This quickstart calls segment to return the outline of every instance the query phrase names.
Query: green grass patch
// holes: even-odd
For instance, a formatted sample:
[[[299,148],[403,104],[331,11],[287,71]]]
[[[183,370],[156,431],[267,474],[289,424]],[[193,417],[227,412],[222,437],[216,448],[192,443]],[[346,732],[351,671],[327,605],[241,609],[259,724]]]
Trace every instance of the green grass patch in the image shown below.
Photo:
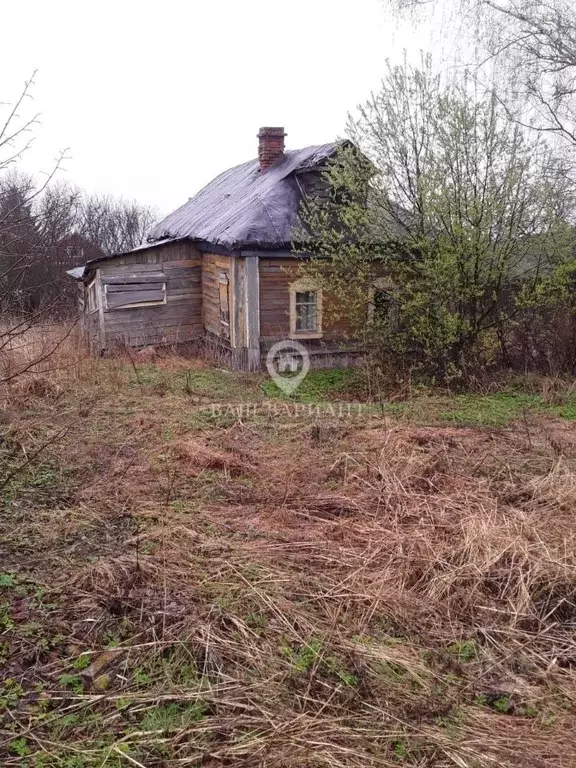
[[[414,423],[428,425],[439,425],[451,423],[457,426],[488,427],[501,428],[532,415],[552,415],[569,420],[576,420],[576,401],[571,401],[559,406],[554,406],[547,403],[538,395],[509,392],[503,392],[487,395],[472,394],[434,395],[420,396],[394,403],[385,403],[378,408],[381,413]]]
[[[454,395],[442,405],[439,415],[441,421],[451,421],[457,424],[501,427],[519,418],[527,412],[537,410],[541,405],[540,397],[534,395],[507,393],[501,393],[493,395]]]
[[[168,705],[155,707],[149,710],[144,716],[141,723],[141,727],[143,731],[162,732],[168,732],[181,729],[192,723],[197,722],[203,719],[207,711],[206,707],[201,701],[185,705],[175,702],[169,703]]]
[[[547,406],[547,410],[552,413],[564,419],[571,421],[576,421],[576,399],[571,399],[566,403],[561,405],[555,406]]]
[[[184,394],[191,397],[208,398],[216,402],[233,400],[250,401],[259,393],[258,384],[259,376],[254,374],[248,374],[214,368],[179,370],[174,371],[149,363],[125,367],[126,373],[130,385],[151,388],[158,393]]]
[[[357,378],[357,371],[351,367],[346,369],[327,369],[310,371],[294,393],[288,396],[280,389],[272,379],[266,379],[261,386],[267,397],[274,398],[280,398],[304,403],[324,401],[333,397],[342,396],[353,389],[353,385]]]
[[[355,368],[311,370],[293,394],[286,395],[268,375],[242,373],[211,368],[198,370],[168,371],[150,363],[126,369],[131,383],[204,399],[217,403],[236,403],[259,402],[263,399],[280,400],[286,403],[302,403],[311,404],[342,400],[360,402],[376,414],[388,415],[420,424],[437,425],[449,423],[456,425],[501,428],[532,413],[552,415],[568,420],[576,420],[576,397],[567,395],[561,404],[551,404],[535,391],[534,382],[522,390],[521,383],[513,379],[504,391],[491,394],[446,394],[425,390],[404,401],[373,403],[365,396],[359,371]],[[195,415],[194,426],[200,429],[213,426],[228,427],[238,419],[232,414],[207,412]]]

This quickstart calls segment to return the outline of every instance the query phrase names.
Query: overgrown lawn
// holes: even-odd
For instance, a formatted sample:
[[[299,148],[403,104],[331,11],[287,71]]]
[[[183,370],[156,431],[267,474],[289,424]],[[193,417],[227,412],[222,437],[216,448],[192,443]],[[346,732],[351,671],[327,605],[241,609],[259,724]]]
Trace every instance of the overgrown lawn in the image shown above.
[[[576,507],[576,404],[570,391],[557,384],[472,395],[423,392],[403,401],[363,398],[361,408],[337,419],[334,411],[277,409],[211,410],[211,403],[360,403],[357,371],[311,373],[295,399],[282,396],[264,376],[229,373],[173,357],[153,364],[118,360],[85,361],[74,374],[40,373],[4,392],[0,465],[0,764],[32,768],[112,768],[182,766],[433,766],[545,766],[567,768],[576,764],[575,718]]]

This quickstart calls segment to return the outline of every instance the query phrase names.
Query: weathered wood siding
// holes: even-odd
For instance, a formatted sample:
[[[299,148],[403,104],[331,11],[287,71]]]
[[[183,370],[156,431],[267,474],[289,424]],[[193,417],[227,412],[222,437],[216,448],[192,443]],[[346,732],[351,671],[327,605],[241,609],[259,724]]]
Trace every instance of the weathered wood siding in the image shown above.
[[[260,259],[259,275],[260,279],[260,336],[262,342],[286,339],[290,337],[290,299],[289,290],[290,284],[299,279],[299,262],[293,258],[280,258]],[[324,295],[323,302],[322,342],[345,341],[349,335],[349,325],[346,318],[335,321],[326,317],[328,297]]]
[[[102,350],[103,346],[101,339],[99,316],[98,310],[87,313],[82,316],[82,331],[89,344],[89,347],[91,354],[96,354]]]
[[[233,288],[232,261],[233,257],[208,253],[202,253],[201,283],[202,305],[202,320],[204,329],[214,336],[227,346],[229,346],[231,337],[233,331],[234,315],[232,304]],[[228,287],[230,324],[227,328],[221,321],[220,310],[221,305],[220,284],[220,275],[225,275],[228,280]]]
[[[195,340],[202,335],[202,278],[201,255],[191,243],[182,242],[169,244],[97,263],[101,285],[100,299],[103,309],[103,347],[108,348],[120,343],[136,346],[143,346],[151,344],[171,344]],[[151,274],[162,275],[166,285],[166,303],[143,307],[134,307],[119,309],[107,309],[104,302],[104,286],[117,283],[123,278],[134,282]]]
[[[232,366],[250,370],[260,368],[262,354],[276,341],[290,338],[290,284],[300,277],[298,260],[290,256],[265,258],[228,256],[211,253],[200,253],[191,243],[181,242],[139,251],[126,256],[98,262],[92,268],[99,304],[96,310],[89,313],[86,298],[83,323],[94,351],[110,349],[119,344],[132,346],[165,345],[204,339],[208,347],[213,343],[214,355]],[[314,356],[328,360],[330,354],[351,350],[347,343],[350,334],[346,319],[335,322],[325,315],[328,298],[324,294],[322,338],[302,340]],[[118,293],[118,286],[134,285],[133,291],[151,291],[145,286],[154,284],[154,291],[149,294],[151,298],[162,296],[161,285],[166,284],[165,303],[142,306],[107,308],[105,301],[107,286],[111,295]],[[130,286],[125,293],[133,299]]]

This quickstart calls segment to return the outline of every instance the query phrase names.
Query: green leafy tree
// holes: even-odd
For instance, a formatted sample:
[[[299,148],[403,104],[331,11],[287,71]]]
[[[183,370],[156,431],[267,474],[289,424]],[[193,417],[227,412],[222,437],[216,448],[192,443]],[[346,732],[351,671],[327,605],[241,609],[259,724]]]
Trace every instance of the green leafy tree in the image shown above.
[[[507,355],[507,341],[521,309],[515,296],[537,296],[542,281],[565,265],[571,254],[571,230],[565,221],[573,203],[570,179],[541,136],[528,135],[510,116],[496,96],[477,92],[469,79],[443,86],[427,58],[418,70],[407,65],[389,68],[380,88],[348,123],[352,145],[344,145],[339,157],[326,171],[327,194],[305,204],[302,215],[304,233],[297,236],[301,248],[317,254],[305,269],[332,297],[332,313],[347,314],[354,330],[400,378],[411,372],[441,380],[463,377]]]

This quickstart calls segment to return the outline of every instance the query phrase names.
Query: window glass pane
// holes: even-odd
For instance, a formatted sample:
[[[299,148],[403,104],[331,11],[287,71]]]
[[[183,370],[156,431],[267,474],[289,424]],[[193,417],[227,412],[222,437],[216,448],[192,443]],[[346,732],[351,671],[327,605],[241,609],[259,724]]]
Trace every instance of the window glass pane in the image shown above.
[[[296,302],[302,304],[310,304],[310,303],[314,304],[316,301],[316,293],[313,291],[306,291],[302,292],[296,292]]]
[[[296,292],[295,298],[296,318],[296,331],[306,331],[313,332],[317,330],[317,291],[303,291],[301,292]]]

